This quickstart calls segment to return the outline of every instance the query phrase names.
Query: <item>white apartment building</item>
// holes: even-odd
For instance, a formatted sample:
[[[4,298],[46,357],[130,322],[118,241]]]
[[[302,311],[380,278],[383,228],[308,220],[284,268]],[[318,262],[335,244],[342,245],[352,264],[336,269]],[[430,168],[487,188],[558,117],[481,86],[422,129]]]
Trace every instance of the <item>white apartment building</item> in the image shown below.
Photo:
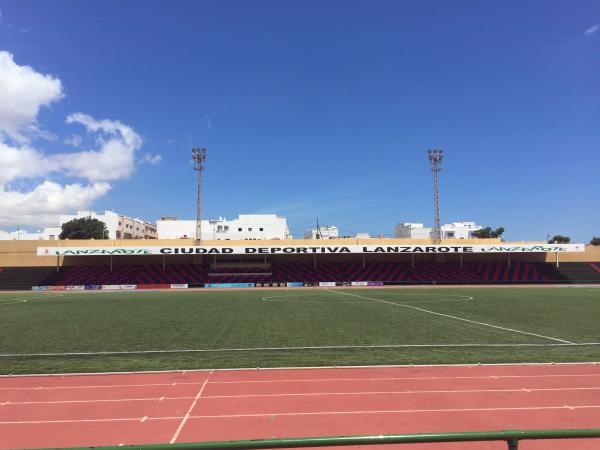
[[[428,227],[424,227],[423,223],[398,223],[395,228],[395,235],[397,238],[418,239],[430,239],[431,235],[432,229]]]
[[[111,211],[106,211],[102,214],[91,211],[79,211],[74,215],[60,215],[60,225],[72,220],[89,217],[101,221],[105,223],[108,231],[108,239],[157,239],[156,226],[143,220],[135,218],[131,218]]]
[[[445,224],[441,226],[441,235],[442,239],[467,239],[472,238],[472,233],[483,228],[474,222],[455,222],[450,224]],[[430,239],[434,237],[433,235],[434,231],[431,227],[426,227],[421,223],[399,223],[395,228],[395,236],[398,238],[421,239]]]
[[[258,215],[239,215],[237,219],[228,220],[222,216],[217,219],[201,220],[201,240],[243,240],[276,239],[283,240],[292,238],[288,228],[286,218],[271,214],[262,214]],[[170,217],[165,217],[157,222],[157,233],[159,239],[177,239],[184,238],[195,239],[196,225],[196,220],[181,220]]]
[[[320,227],[319,226],[319,230],[315,228],[305,231],[304,235],[304,239],[331,239],[339,237],[339,231],[337,227],[332,225],[328,225]],[[320,230],[320,236],[318,235]]]

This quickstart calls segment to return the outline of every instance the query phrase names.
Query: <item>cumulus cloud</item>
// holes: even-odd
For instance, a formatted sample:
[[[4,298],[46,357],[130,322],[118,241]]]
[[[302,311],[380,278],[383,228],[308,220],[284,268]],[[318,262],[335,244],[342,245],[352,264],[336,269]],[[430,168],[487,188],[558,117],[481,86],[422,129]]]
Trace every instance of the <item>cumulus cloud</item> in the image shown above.
[[[158,154],[153,154],[147,153],[140,159],[139,163],[142,164],[146,164],[155,165],[159,163],[162,159],[162,155]]]
[[[49,75],[41,74],[28,66],[20,66],[14,62],[13,55],[5,51],[0,51],[0,130],[13,139],[22,142],[27,142],[29,134],[37,131],[37,118],[40,108],[49,106],[64,97],[61,81]]]
[[[0,216],[0,226],[22,225],[58,225],[57,218],[61,214],[79,209],[87,209],[93,202],[107,193],[110,188],[110,184],[103,182],[84,186],[77,183],[63,186],[57,183],[49,181],[45,181],[29,192],[6,191],[0,186],[0,202],[2,209]]]
[[[91,148],[49,154],[31,143],[37,138],[53,135],[39,129],[37,122],[39,110],[62,98],[63,94],[61,81],[51,76],[39,73],[29,66],[20,66],[15,63],[12,55],[6,52],[0,52],[0,206],[0,226],[15,225],[28,226],[56,225],[59,215],[81,209],[88,209],[93,202],[107,193],[111,188],[110,181],[129,178],[135,168],[136,152],[142,145],[142,139],[132,128],[116,120],[98,120],[86,114],[80,113],[71,114],[66,119],[67,124],[84,127],[86,133],[92,136],[96,144]],[[81,148],[83,141],[80,135],[73,134],[64,141],[69,145]],[[16,185],[29,187],[17,189]]]
[[[600,23],[598,23],[587,29],[585,32],[586,35],[592,35],[599,31],[600,31]]]

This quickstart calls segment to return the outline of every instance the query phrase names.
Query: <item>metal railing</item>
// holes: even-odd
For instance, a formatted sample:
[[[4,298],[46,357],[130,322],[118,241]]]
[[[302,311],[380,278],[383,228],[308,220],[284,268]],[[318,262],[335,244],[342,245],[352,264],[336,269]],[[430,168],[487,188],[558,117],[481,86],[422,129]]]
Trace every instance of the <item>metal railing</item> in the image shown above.
[[[483,432],[461,432],[387,435],[362,436],[298,438],[258,440],[222,441],[194,443],[146,445],[136,446],[118,446],[92,447],[96,450],[130,450],[134,449],[147,450],[234,450],[275,449],[313,447],[326,447],[393,444],[426,443],[466,442],[481,441],[502,441],[506,442],[508,450],[517,450],[520,440],[544,440],[594,438],[600,438],[600,428],[598,429],[527,430],[514,430]]]

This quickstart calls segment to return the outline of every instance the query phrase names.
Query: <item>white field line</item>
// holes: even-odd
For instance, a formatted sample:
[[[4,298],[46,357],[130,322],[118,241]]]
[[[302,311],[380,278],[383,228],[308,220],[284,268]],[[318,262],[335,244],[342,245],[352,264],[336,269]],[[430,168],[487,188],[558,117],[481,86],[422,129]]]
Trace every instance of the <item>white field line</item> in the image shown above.
[[[385,414],[437,413],[483,412],[510,411],[570,410],[599,409],[600,405],[561,405],[559,406],[521,407],[474,408],[423,409],[383,410],[343,411],[307,412],[289,413],[267,413],[245,414],[211,415],[189,416],[188,419],[223,419],[232,418],[255,417],[294,416],[348,415]],[[144,417],[137,417],[133,418],[115,418],[93,419],[74,419],[52,420],[8,421],[0,421],[0,425],[31,424],[65,423],[108,422],[133,421],[140,422]],[[168,416],[164,417],[147,417],[146,421],[153,421],[183,419],[181,416]]]
[[[571,345],[576,344],[566,340],[524,331],[499,326],[451,315],[437,312],[429,310],[406,304],[392,302],[380,299],[369,297],[359,295],[330,289],[326,289],[330,292],[371,300],[388,304],[416,310],[427,313],[452,319],[489,327],[506,331],[518,333],[542,338]]]
[[[213,372],[210,372],[199,390],[192,403],[188,409],[185,415],[171,439],[170,444],[175,443],[181,432],[183,428],[187,422],[190,416],[192,411],[196,405],[202,394],[205,388],[208,383],[209,379]]]
[[[496,363],[460,363],[438,364],[395,364],[361,365],[321,366],[288,366],[266,367],[240,367],[213,369],[208,368],[202,369],[187,369],[183,370],[177,369],[154,370],[140,371],[118,371],[84,372],[44,373],[18,374],[0,374],[0,381],[5,378],[20,379],[24,379],[36,377],[53,378],[78,377],[96,377],[109,375],[156,374],[195,373],[200,373],[212,371],[227,373],[234,372],[263,371],[277,371],[296,370],[317,371],[325,369],[349,369],[416,368],[435,368],[448,367],[452,368],[477,367],[539,367],[556,366],[560,367],[571,366],[595,366],[600,364],[598,361],[577,361],[575,362],[518,362]]]
[[[464,343],[416,344],[391,344],[369,345],[336,345],[314,346],[268,347],[201,349],[179,349],[124,351],[71,352],[27,353],[8,353],[0,354],[0,358],[39,357],[84,356],[107,356],[157,354],[202,353],[245,352],[276,351],[292,351],[350,349],[425,348],[482,348],[542,347],[561,347],[590,346],[599,346],[600,342],[573,343],[568,341],[557,343]],[[449,317],[505,330],[562,341],[554,338],[477,322],[452,316]],[[445,314],[433,313],[445,316]],[[399,304],[388,302],[395,305]]]
[[[268,296],[262,297],[262,301],[291,304],[306,303],[328,304],[332,305],[347,304],[362,304],[366,305],[371,304],[375,304],[371,301],[338,301],[298,300],[284,300],[287,298],[292,298],[305,297],[314,298],[314,294],[293,295],[284,295]],[[454,299],[422,300],[403,300],[403,303],[434,303],[457,302],[472,301],[475,297],[455,294],[433,294],[411,293],[402,293],[398,296],[409,296],[444,297],[457,297]],[[283,300],[272,300],[278,298]]]
[[[239,398],[239,399],[250,398],[304,397],[335,396],[359,396],[382,395],[418,395],[441,394],[468,394],[491,393],[510,393],[525,394],[533,392],[559,392],[582,391],[599,391],[600,387],[565,387],[563,388],[524,388],[502,389],[481,389],[449,390],[419,390],[389,391],[367,391],[333,392],[295,393],[255,394],[219,395],[206,395],[201,397],[204,399]],[[41,401],[7,401],[0,403],[0,407],[7,406],[39,405],[48,404],[75,404],[98,403],[143,402],[154,402],[178,400],[185,400],[196,399],[190,395],[180,397],[166,397],[111,399],[67,400]]]
[[[10,299],[5,299],[1,297],[0,298],[0,306],[3,306],[15,304],[27,303],[29,301],[26,299],[20,299],[16,298]]]

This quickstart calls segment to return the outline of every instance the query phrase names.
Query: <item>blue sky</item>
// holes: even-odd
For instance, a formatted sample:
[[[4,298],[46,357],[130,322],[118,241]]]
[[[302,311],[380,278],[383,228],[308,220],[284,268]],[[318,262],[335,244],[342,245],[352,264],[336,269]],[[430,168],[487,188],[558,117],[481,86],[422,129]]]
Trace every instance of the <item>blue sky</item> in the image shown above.
[[[33,148],[54,164],[52,155],[97,149],[115,137],[107,124],[97,131],[98,120],[117,121],[141,138],[141,144],[122,144],[133,156],[131,169],[113,177],[75,173],[58,164],[52,170],[6,176],[4,192],[20,198],[48,179],[59,187],[76,184],[83,190],[94,184],[94,194],[38,215],[30,211],[20,214],[18,199],[0,223],[5,230],[18,225],[34,227],[64,209],[85,205],[96,210],[108,209],[154,221],[164,214],[193,218],[195,177],[189,160],[191,146],[208,147],[203,216],[231,218],[241,213],[276,213],[286,216],[295,236],[316,222],[336,224],[344,233],[367,232],[391,236],[398,221],[433,223],[432,182],[426,155],[427,148],[445,149],[440,196],[442,222],[473,220],[483,225],[505,226],[507,240],[542,240],[547,234],[567,234],[580,243],[600,234],[600,176],[600,3],[593,1],[488,2],[306,1],[164,1],[40,2],[0,0],[0,50],[12,55],[14,66],[28,66],[37,73],[60,81],[60,91],[43,92],[37,114],[18,124],[22,131],[4,131],[5,148]],[[86,114],[91,120],[64,123],[74,113]]]

